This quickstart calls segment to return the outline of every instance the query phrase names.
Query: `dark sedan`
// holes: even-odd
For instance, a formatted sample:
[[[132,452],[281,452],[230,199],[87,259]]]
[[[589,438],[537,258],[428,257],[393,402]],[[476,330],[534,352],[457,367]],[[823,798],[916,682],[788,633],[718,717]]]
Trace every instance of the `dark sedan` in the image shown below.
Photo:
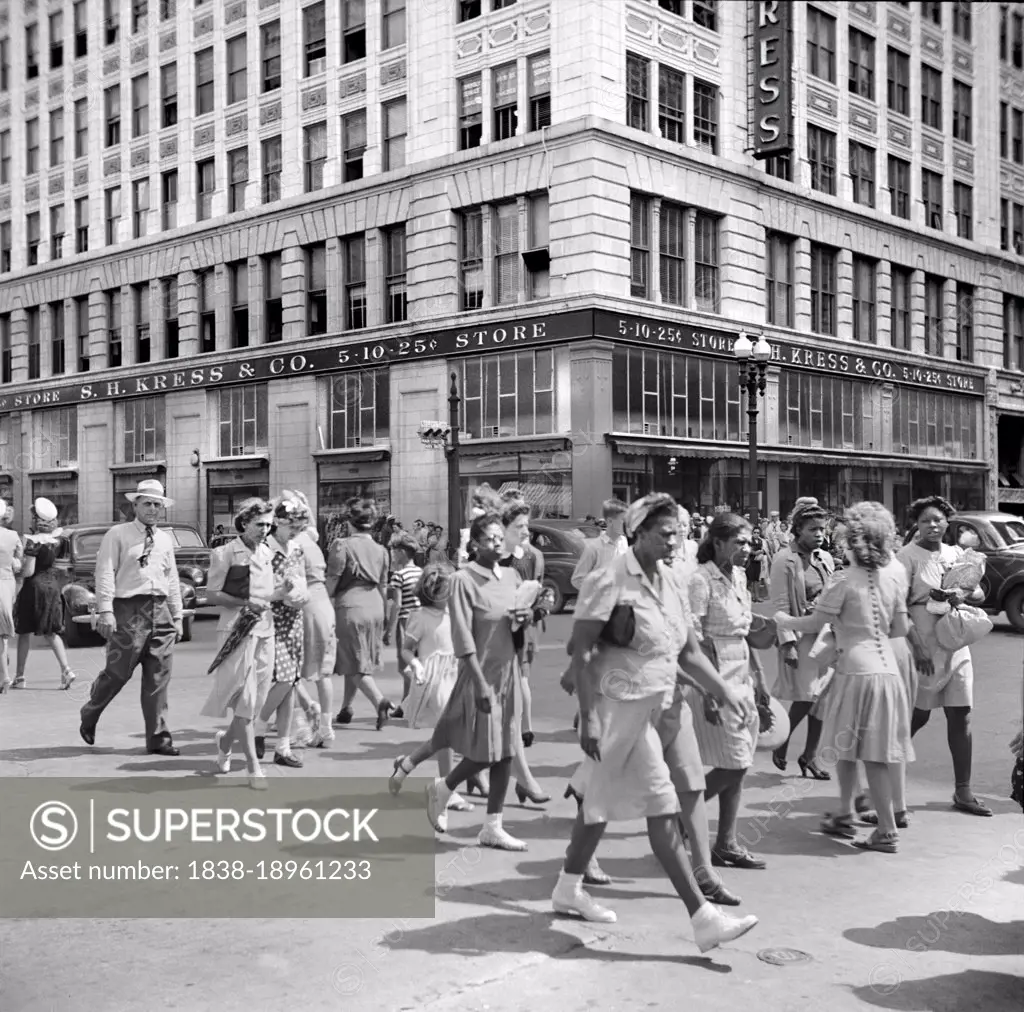
[[[556,521],[539,520],[530,522],[530,543],[542,552],[545,564],[544,586],[550,590],[554,597],[553,612],[558,613],[563,612],[568,602],[577,596],[577,590],[572,586],[571,577],[582,552],[586,534],[587,525],[580,525],[570,521]],[[592,528],[594,537],[600,532],[597,528]]]

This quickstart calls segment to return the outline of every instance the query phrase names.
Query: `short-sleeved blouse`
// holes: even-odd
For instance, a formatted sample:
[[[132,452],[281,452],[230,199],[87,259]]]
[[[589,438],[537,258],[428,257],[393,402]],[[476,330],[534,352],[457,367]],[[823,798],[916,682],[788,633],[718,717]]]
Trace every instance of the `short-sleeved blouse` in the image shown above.
[[[937,551],[931,551],[915,543],[910,543],[900,550],[897,557],[906,570],[909,581],[909,593],[907,603],[912,606],[927,604],[930,598],[930,590],[941,588],[944,575],[964,554],[961,548],[942,543]]]
[[[318,544],[307,535],[303,533],[296,540],[303,552],[305,564],[307,587],[325,583],[326,573],[326,559]]]
[[[731,567],[731,576],[725,575],[712,560],[700,565],[690,578],[688,586],[689,606],[699,637],[710,636],[712,640],[719,638],[744,638],[749,632],[752,619],[751,600],[745,572],[737,566]]]
[[[335,599],[342,599],[348,590],[357,589],[362,591],[386,587],[390,566],[388,551],[368,536],[357,535],[336,541],[331,551],[327,569],[328,576],[333,576],[337,582],[334,593]]]
[[[581,586],[574,613],[576,621],[607,622],[616,605],[631,606],[635,619],[635,634],[630,646],[622,647],[603,643],[592,659],[595,687],[600,694],[616,700],[637,700],[668,692],[675,687],[678,657],[689,635],[688,613],[680,588],[669,567],[658,561],[654,583],[647,578],[633,551],[629,550],[616,556],[603,568],[588,575]]]
[[[403,647],[412,650],[419,659],[423,660],[435,653],[454,654],[450,617],[447,609],[425,608],[421,607],[410,614],[403,636]]]
[[[250,597],[258,597],[269,601],[275,589],[274,575],[272,569],[272,555],[266,543],[262,543],[252,550],[238,537],[212,550],[207,585],[207,591],[219,592],[223,590],[228,573],[232,566],[247,566],[249,570],[249,583]],[[235,606],[223,605],[217,628],[220,632],[232,625],[242,604]],[[269,635],[273,628],[270,608],[263,613],[253,631],[253,635]]]

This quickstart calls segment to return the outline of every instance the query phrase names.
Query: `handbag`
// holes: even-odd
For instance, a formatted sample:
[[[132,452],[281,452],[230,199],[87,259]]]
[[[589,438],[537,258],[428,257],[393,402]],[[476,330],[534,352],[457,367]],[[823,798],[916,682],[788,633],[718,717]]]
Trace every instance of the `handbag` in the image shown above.
[[[636,630],[636,619],[633,606],[628,604],[616,604],[600,633],[600,641],[610,645],[620,647],[628,647],[634,638]]]
[[[222,590],[225,594],[248,601],[250,595],[250,570],[248,564],[233,564],[228,569]]]
[[[936,638],[941,648],[951,652],[972,645],[993,629],[993,622],[983,610],[967,605],[960,605],[939,618],[935,627]]]
[[[749,647],[759,650],[768,650],[776,645],[776,631],[774,622],[760,615],[753,614],[750,629],[746,637]]]

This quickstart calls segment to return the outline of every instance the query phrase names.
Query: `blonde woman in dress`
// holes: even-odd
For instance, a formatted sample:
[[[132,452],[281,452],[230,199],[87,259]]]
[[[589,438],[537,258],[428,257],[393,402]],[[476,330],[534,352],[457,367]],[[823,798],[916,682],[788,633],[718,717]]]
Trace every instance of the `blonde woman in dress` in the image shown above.
[[[13,512],[4,500],[0,500],[0,514],[4,523],[0,530],[0,642],[0,694],[6,693],[12,683],[9,673],[8,639],[15,634],[14,621],[14,604],[16,596],[17,578],[22,568],[23,548],[20,536],[8,527],[8,516],[13,516]]]
[[[265,789],[265,778],[259,764],[254,734],[254,721],[268,693],[273,666],[274,647],[271,602],[275,588],[272,554],[266,543],[273,524],[273,506],[267,501],[256,499],[243,502],[233,521],[238,537],[212,550],[207,592],[209,604],[223,608],[218,624],[218,649],[225,643],[242,608],[247,606],[259,614],[259,619],[244,640],[215,670],[214,685],[201,712],[205,716],[223,718],[231,711],[232,718],[228,728],[215,735],[217,771],[227,774],[230,770],[232,744],[239,741],[246,759],[251,788]]]
[[[836,752],[840,799],[840,810],[822,822],[822,832],[853,840],[854,798],[857,786],[857,761],[864,763],[877,818],[877,829],[857,847],[895,854],[898,843],[892,792],[893,766],[914,759],[910,736],[910,699],[889,638],[904,637],[909,629],[905,582],[890,566],[897,532],[891,515],[880,503],[864,502],[847,509],[844,520],[848,557],[854,563],[837,574],[820,597],[812,614],[799,618],[777,611],[775,618],[778,628],[811,634],[829,623],[835,635],[838,655],[824,714],[825,735]]]

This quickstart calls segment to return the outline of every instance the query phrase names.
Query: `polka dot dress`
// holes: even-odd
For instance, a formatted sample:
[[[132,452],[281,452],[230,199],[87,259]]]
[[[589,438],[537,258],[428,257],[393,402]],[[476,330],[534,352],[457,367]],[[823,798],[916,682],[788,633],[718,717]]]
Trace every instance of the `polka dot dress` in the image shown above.
[[[288,684],[295,684],[302,674],[304,630],[302,610],[293,608],[278,600],[271,605],[274,626],[275,656],[273,681]],[[276,583],[284,582],[302,563],[301,552],[287,555],[280,551],[275,553],[273,560],[273,568]]]

